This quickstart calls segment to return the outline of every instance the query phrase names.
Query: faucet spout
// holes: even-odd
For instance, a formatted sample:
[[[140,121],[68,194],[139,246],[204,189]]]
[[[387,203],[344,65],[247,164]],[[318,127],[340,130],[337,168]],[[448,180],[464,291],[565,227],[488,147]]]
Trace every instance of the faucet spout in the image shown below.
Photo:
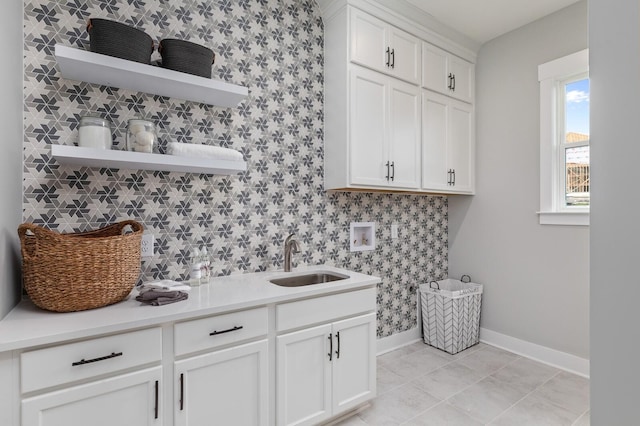
[[[295,234],[291,234],[285,239],[284,248],[284,272],[291,272],[291,255],[300,252],[300,245],[298,241],[293,238]]]

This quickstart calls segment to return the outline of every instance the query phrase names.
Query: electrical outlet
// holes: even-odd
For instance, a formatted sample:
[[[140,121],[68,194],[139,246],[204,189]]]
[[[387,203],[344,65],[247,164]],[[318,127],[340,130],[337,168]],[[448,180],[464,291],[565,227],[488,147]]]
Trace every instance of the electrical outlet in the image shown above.
[[[397,239],[398,237],[398,225],[396,224],[392,224],[391,227],[391,238],[393,239]]]
[[[142,236],[141,247],[141,256],[144,257],[152,257],[154,254],[154,243],[155,243],[153,234],[143,234]]]

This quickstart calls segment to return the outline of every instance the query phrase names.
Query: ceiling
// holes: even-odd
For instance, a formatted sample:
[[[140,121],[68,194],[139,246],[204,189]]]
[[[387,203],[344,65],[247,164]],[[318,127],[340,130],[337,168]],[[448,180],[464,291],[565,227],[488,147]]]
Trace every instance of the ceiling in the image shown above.
[[[580,0],[405,0],[409,3],[420,8],[442,23],[454,29],[481,44],[501,35],[520,27],[575,3]]]

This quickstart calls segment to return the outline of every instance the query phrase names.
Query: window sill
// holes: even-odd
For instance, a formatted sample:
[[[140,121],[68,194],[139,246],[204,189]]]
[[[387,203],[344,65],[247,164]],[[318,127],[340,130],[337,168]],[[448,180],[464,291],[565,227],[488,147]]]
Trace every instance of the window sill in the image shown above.
[[[579,212],[538,212],[539,218],[539,223],[542,225],[555,225],[578,226],[589,226],[589,211],[581,211]]]

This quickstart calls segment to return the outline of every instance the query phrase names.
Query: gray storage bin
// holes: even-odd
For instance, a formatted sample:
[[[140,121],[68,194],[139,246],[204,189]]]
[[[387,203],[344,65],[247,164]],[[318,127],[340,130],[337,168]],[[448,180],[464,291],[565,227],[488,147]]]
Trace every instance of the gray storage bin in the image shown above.
[[[420,285],[420,290],[423,333],[423,338],[425,343],[452,354],[457,353],[479,342],[481,301],[483,286],[470,282],[470,278],[466,274],[461,280],[447,279]],[[466,277],[469,281],[463,281]]]

